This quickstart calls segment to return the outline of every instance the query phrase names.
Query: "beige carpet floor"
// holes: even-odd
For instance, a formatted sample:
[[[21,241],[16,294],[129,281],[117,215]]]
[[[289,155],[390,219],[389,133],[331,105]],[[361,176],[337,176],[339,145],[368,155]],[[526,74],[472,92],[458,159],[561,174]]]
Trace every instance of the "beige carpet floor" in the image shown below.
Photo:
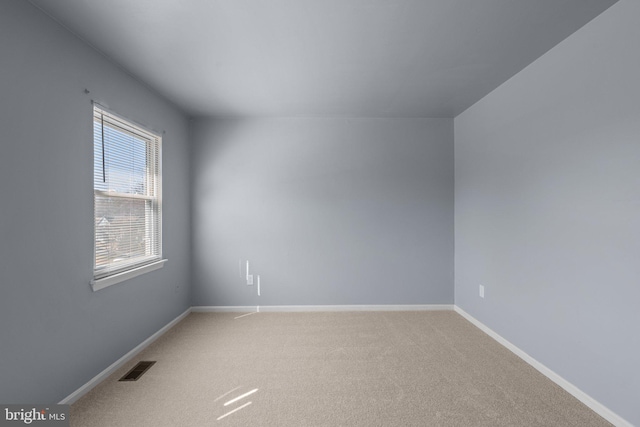
[[[408,312],[258,313],[240,317],[241,313],[192,313],[129,363],[71,406],[71,425],[87,427],[148,426],[537,426],[605,426],[609,423],[453,311]],[[116,381],[140,360],[158,361],[136,382]]]

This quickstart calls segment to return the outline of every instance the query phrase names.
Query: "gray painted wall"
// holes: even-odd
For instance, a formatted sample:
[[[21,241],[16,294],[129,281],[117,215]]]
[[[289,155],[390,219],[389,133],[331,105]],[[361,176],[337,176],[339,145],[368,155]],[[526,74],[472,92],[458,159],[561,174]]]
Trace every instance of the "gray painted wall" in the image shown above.
[[[193,193],[193,305],[437,304],[453,302],[453,119],[370,119],[292,118],[288,119],[198,120],[193,125],[192,177]],[[238,271],[238,259],[251,261],[251,272],[261,275],[262,295],[258,298],[255,287],[248,287]]]
[[[0,85],[0,194],[2,198],[0,205],[0,403],[57,402],[64,398],[189,307],[189,260],[188,122],[180,112],[119,69],[25,1],[0,1],[0,55],[2,59]],[[164,175],[164,256],[169,259],[164,268],[94,293],[89,284],[92,274],[93,228],[92,154],[92,98],[103,102],[116,112],[158,130],[165,130],[163,145]],[[88,95],[82,92],[86,87],[92,92]]]
[[[455,221],[455,303],[576,386],[634,424],[640,426],[640,368],[640,313],[637,306],[640,299],[640,120],[640,57],[637,47],[640,43],[640,1],[622,0],[455,119],[456,204]],[[478,284],[486,285],[486,299],[478,298]]]

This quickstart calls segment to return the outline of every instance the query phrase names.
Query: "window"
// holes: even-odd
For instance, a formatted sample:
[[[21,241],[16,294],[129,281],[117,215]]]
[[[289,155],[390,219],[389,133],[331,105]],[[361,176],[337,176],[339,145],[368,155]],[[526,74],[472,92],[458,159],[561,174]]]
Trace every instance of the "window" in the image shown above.
[[[95,229],[94,252],[94,278],[91,283],[95,291],[162,266],[161,217],[161,137],[150,132],[99,107],[94,105],[93,123],[94,163],[94,225]]]

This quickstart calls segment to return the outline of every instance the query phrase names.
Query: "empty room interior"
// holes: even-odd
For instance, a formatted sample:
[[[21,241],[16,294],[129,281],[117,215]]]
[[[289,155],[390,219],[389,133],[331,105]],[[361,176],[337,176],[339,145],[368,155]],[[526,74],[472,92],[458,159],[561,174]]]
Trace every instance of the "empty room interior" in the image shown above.
[[[0,5],[0,197],[0,422],[18,426],[31,411],[63,409],[71,426],[640,426],[640,0],[103,0],[1,0]]]

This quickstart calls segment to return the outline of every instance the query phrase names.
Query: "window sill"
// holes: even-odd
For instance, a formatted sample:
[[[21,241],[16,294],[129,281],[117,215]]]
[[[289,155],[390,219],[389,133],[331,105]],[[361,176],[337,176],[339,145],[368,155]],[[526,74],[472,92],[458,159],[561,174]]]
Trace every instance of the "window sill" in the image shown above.
[[[167,260],[165,259],[150,264],[139,267],[100,279],[93,279],[90,283],[94,292],[107,287],[138,276],[148,272],[162,268],[164,264]]]

